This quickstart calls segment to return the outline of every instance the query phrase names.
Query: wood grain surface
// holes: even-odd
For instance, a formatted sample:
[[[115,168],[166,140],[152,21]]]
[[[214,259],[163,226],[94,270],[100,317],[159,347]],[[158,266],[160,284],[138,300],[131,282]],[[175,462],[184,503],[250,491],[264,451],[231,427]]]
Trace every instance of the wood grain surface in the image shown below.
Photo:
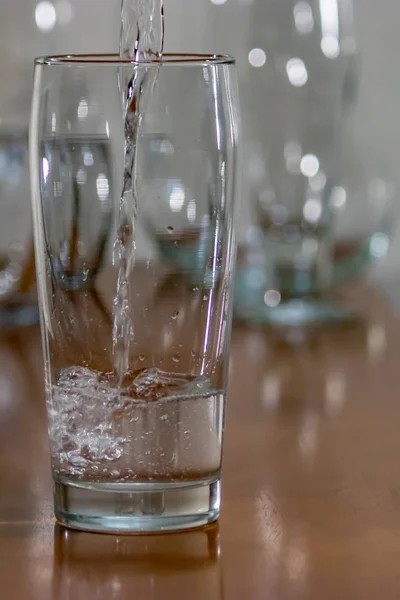
[[[223,510],[219,525],[207,530],[164,536],[133,537],[101,536],[64,530],[54,523],[44,407],[40,337],[37,327],[0,335],[0,598],[15,600],[115,600],[159,600],[179,598],[216,600],[257,599],[353,600],[400,599],[400,323],[377,293],[365,287],[353,292],[353,300],[365,318],[353,327],[323,331],[290,345],[270,333],[237,326],[233,334],[225,447]]]

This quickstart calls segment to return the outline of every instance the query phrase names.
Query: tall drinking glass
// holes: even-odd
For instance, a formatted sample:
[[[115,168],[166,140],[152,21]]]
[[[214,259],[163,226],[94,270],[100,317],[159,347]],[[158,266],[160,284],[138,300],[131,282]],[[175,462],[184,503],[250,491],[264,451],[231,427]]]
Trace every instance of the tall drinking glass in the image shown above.
[[[33,211],[47,401],[56,518],[64,525],[87,530],[129,532],[162,531],[196,527],[215,521],[219,516],[222,448],[235,255],[234,223],[236,156],[238,137],[237,94],[234,61],[228,57],[169,55],[158,61],[137,63],[112,56],[83,56],[36,59],[30,145]],[[124,153],[133,139],[125,140],[125,89],[141,81],[142,92],[137,104],[140,116],[132,187],[120,198],[127,172]],[[169,159],[152,162],[154,152]],[[177,267],[175,256],[187,257]]]

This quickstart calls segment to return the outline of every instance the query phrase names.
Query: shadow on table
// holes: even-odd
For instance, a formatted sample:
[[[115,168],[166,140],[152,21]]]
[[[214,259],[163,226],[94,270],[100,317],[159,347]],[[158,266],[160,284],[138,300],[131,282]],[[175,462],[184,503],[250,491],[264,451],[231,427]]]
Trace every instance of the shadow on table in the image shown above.
[[[53,596],[61,600],[74,598],[97,599],[129,598],[150,600],[155,599],[189,597],[193,600],[207,598],[211,600],[224,600],[220,552],[220,539],[218,526],[182,534],[155,535],[149,536],[128,536],[100,535],[74,531],[56,525],[54,533],[54,559]]]

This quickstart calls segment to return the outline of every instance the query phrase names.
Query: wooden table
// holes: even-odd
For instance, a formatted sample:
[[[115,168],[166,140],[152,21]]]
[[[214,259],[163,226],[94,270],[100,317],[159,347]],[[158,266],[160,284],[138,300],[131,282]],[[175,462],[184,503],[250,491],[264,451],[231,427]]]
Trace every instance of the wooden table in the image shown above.
[[[359,326],[322,332],[305,342],[291,347],[268,334],[237,327],[233,335],[229,405],[226,433],[223,510],[219,525],[206,531],[164,536],[138,537],[101,536],[62,530],[53,521],[50,476],[46,437],[39,333],[36,328],[1,335],[0,349],[0,597],[9,600],[61,600],[168,599],[178,598],[214,600],[257,599],[358,600],[399,599],[400,591],[400,323],[376,293],[363,287],[353,296],[367,319]]]

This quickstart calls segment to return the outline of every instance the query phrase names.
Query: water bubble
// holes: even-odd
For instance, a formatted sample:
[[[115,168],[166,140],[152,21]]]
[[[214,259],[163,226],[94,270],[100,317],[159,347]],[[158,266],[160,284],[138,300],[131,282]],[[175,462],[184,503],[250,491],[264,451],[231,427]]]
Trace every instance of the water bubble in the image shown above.
[[[140,359],[138,360],[142,362],[145,361],[145,356],[141,354],[138,358]]]
[[[179,315],[179,311],[177,310],[172,317],[173,320],[176,320],[177,319]]]
[[[170,234],[172,234],[174,230],[175,229],[171,226],[170,225],[167,229]]]
[[[196,358],[196,353],[193,349],[191,352],[191,354],[192,358]]]
[[[71,464],[72,465],[76,467],[85,467],[87,464],[87,462],[83,457],[79,456],[75,456],[68,453],[67,455]]]
[[[172,362],[179,363],[180,361],[180,356],[179,354],[175,354],[172,359],[174,361]]]
[[[203,296],[203,301],[207,301],[208,300],[208,296],[206,295]]]
[[[144,441],[138,456],[138,470],[141,470],[139,462],[154,473],[159,468],[154,460],[153,448],[157,448],[160,453],[164,450],[157,441],[157,432],[169,429],[171,422],[169,417],[174,414],[164,400],[178,397],[193,398],[209,398],[212,391],[211,382],[206,378],[174,373],[166,373],[154,367],[150,369],[142,369],[131,384],[129,396],[121,396],[112,385],[110,374],[96,372],[80,366],[61,371],[57,386],[50,386],[53,402],[52,410],[49,412],[51,437],[61,472],[83,478],[87,476],[94,481],[105,481],[116,482],[124,480],[127,473],[132,480],[139,477],[126,469],[120,470],[120,463],[115,462],[124,456],[126,444]],[[143,428],[131,422],[138,419],[139,423],[143,420],[142,409],[144,405],[142,399],[152,401],[152,409],[156,410],[158,426],[154,422],[154,428]],[[189,424],[181,421],[179,426],[187,445],[191,444],[185,429]],[[171,357],[178,362],[184,357],[180,350],[178,354],[171,353]],[[165,453],[169,464],[171,460],[169,453]],[[161,400],[159,404],[153,404],[154,400]],[[192,410],[197,411],[197,401]],[[84,403],[85,413],[81,411]],[[146,449],[150,453],[145,455]]]

